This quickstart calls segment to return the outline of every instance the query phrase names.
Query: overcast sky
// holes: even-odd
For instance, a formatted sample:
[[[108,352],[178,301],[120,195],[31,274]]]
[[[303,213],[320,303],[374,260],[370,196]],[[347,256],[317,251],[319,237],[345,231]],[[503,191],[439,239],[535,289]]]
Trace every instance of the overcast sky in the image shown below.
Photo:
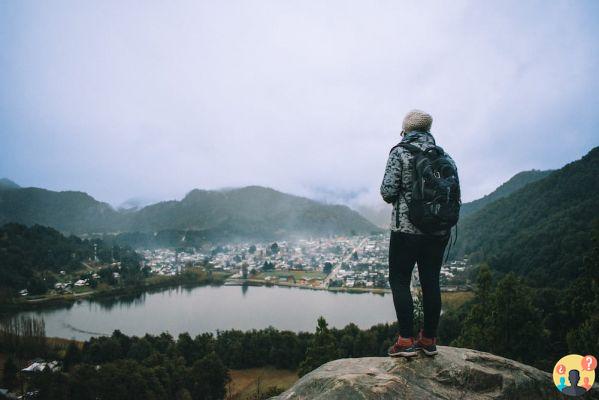
[[[599,143],[599,1],[456,1],[428,2],[320,0],[316,1],[22,1],[0,0],[0,174],[24,185],[60,190],[81,190],[116,205],[133,196],[158,200],[180,198],[193,188],[208,189],[256,184],[310,197],[350,203],[376,203],[389,148],[398,141],[404,114],[412,108],[422,108],[434,116],[432,133],[458,163],[465,201],[482,196],[520,170],[557,168],[583,155]]]

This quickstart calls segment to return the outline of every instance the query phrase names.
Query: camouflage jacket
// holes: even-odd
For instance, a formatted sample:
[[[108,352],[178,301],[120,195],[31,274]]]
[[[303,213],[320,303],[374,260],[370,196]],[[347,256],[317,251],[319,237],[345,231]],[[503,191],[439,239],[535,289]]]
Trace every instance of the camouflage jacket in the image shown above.
[[[392,231],[397,231],[414,234],[424,234],[420,230],[411,223],[408,217],[408,203],[411,199],[412,177],[412,169],[411,164],[413,156],[409,151],[402,147],[396,147],[390,152],[380,190],[381,196],[385,202],[393,204],[392,217],[390,227]],[[404,143],[409,143],[423,149],[433,146],[435,143],[433,136],[427,132],[412,131],[406,134],[401,142]],[[448,234],[447,231],[434,232],[440,235]]]

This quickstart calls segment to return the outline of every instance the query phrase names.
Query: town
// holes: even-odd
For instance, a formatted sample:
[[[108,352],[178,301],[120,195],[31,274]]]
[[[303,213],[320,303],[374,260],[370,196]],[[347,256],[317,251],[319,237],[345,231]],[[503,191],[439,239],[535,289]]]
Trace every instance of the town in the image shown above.
[[[375,235],[338,237],[269,242],[242,242],[203,248],[165,248],[136,250],[141,257],[140,268],[147,281],[172,280],[186,272],[198,271],[226,277],[225,285],[279,285],[321,290],[363,292],[390,292],[389,282],[388,253],[389,233]],[[120,261],[103,265],[92,259],[84,264],[82,271],[70,273],[61,272],[56,276],[50,296],[68,295],[83,296],[98,290],[123,286]],[[471,289],[468,260],[464,259],[444,264],[441,269],[440,282],[442,291],[467,291]],[[414,267],[412,283],[412,290],[419,288],[418,271]],[[28,293],[27,288],[20,291],[21,296],[37,300]]]
[[[151,273],[161,275],[176,275],[187,268],[200,266],[210,271],[219,271],[228,274],[229,278],[224,284],[231,285],[256,284],[294,286],[306,288],[319,289],[361,291],[389,291],[388,251],[389,237],[387,233],[378,235],[307,239],[260,243],[240,243],[214,247],[204,253],[191,249],[158,249],[140,251],[144,258],[144,265],[149,267]],[[468,278],[468,259],[444,263],[441,272],[441,283],[443,291],[461,291],[470,289],[470,282]],[[419,285],[417,268],[414,268],[412,285],[415,289]]]

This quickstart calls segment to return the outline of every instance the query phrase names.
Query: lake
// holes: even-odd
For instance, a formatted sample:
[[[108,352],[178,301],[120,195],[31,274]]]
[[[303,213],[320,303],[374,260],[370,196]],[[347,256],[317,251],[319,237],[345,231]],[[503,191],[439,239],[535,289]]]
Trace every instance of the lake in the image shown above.
[[[280,330],[305,331],[314,332],[317,318],[322,315],[331,326],[342,328],[352,321],[362,328],[367,328],[378,323],[395,321],[395,316],[391,294],[362,293],[358,294],[282,287],[246,286],[200,286],[191,288],[180,287],[115,299],[93,300],[81,300],[68,306],[24,312],[20,314],[41,317],[45,320],[46,336],[86,340],[93,336],[108,335],[117,328],[126,334],[140,336],[146,333],[156,334],[167,331],[176,337],[179,333],[188,332],[193,336],[199,333],[233,329],[247,330],[264,328],[272,326]]]

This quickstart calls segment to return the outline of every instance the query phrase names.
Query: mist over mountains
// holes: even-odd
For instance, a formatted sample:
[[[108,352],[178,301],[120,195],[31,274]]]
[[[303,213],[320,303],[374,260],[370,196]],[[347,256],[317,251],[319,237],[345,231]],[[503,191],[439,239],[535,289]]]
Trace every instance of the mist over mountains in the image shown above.
[[[181,200],[160,202],[138,209],[116,210],[108,204],[97,200],[85,193],[72,191],[58,192],[37,188],[3,187],[0,191],[0,224],[15,222],[27,225],[39,224],[52,227],[66,233],[81,234],[97,234],[130,232],[151,233],[163,231],[193,231],[206,240],[221,238],[277,238],[292,235],[320,236],[325,235],[378,232],[378,228],[359,214],[345,206],[324,204],[308,199],[283,193],[272,189],[256,186],[214,191],[194,189]]]
[[[389,223],[390,208],[358,208],[360,213],[342,205],[332,205],[258,186],[217,190],[192,190],[181,200],[165,201],[143,206],[140,199],[132,201],[129,206],[117,209],[82,192],[70,191],[59,192],[38,188],[23,188],[7,178],[0,180],[0,225],[10,222],[50,226],[63,232],[77,234],[117,234],[129,244],[142,246],[149,243],[175,245],[181,242],[192,245],[207,241],[223,241],[235,239],[274,239],[295,236],[322,236],[379,232]],[[596,175],[599,150],[595,148],[583,158],[555,171],[530,170],[518,173],[491,193],[480,199],[463,204],[459,226],[459,237],[452,254],[455,258],[470,255],[497,265],[497,270],[508,270],[525,265],[527,274],[541,273],[545,265],[554,265],[562,271],[558,274],[565,278],[572,275],[570,265],[577,262],[577,255],[588,243],[592,220],[597,217],[599,185]],[[542,247],[538,254],[528,250]]]

